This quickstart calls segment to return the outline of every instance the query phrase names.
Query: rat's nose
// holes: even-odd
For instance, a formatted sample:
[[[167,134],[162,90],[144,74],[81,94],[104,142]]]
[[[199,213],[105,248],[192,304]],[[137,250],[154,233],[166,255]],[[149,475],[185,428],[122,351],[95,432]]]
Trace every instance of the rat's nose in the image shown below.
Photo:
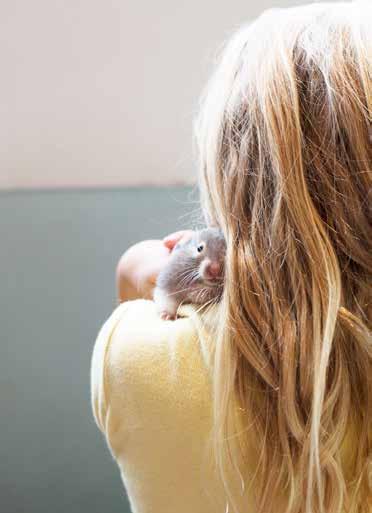
[[[219,263],[217,262],[211,262],[206,268],[206,273],[209,278],[214,279],[220,277],[221,273],[221,267]]]

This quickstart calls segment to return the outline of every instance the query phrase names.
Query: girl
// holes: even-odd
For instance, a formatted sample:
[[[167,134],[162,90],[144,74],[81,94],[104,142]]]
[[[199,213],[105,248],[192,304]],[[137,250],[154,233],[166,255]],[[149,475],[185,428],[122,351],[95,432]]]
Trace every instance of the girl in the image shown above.
[[[202,315],[190,306],[182,309],[182,318],[173,322],[160,320],[150,299],[155,279],[178,239],[189,234],[174,234],[164,241],[146,241],[129,249],[117,266],[120,304],[102,329],[95,347],[92,364],[92,394],[94,414],[120,468],[134,512],[176,513],[361,513],[372,512],[372,344],[371,335],[372,237],[371,224],[372,144],[372,12],[369,2],[362,2],[319,4],[266,12],[253,23],[240,29],[228,43],[204,95],[196,126],[200,163],[200,187],[202,208],[208,225],[217,225],[223,230],[227,245],[224,294],[221,302]]]

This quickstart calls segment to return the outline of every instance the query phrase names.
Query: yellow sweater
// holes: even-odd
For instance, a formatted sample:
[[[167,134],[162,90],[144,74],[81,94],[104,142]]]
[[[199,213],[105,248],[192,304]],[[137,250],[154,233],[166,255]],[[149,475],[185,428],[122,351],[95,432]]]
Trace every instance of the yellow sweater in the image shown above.
[[[211,383],[209,369],[211,342],[206,329],[213,313],[206,315],[202,325],[192,306],[184,306],[180,312],[185,317],[174,321],[164,321],[160,319],[152,301],[138,300],[121,304],[113,313],[101,329],[94,348],[91,370],[91,387],[93,411],[97,424],[105,436],[112,454],[118,465],[134,513],[226,513],[221,487],[214,471],[208,443],[212,422]]]
[[[93,353],[91,372],[91,387],[93,411],[97,424],[105,436],[112,454],[118,465],[134,513],[225,513],[226,509],[222,486],[213,467],[209,442],[212,424],[212,412],[210,366],[212,343],[208,328],[218,310],[212,310],[201,318],[191,306],[184,306],[180,312],[184,317],[174,321],[164,321],[160,319],[152,301],[138,300],[121,304],[104,324],[98,336]],[[249,513],[255,512],[252,499],[247,491],[238,504],[242,511]],[[350,445],[345,455],[349,459],[353,452]]]

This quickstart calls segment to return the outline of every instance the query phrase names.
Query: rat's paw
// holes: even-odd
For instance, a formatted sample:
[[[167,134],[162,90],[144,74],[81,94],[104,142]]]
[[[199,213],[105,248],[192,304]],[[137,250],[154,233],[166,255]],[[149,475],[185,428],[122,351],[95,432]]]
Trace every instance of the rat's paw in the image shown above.
[[[164,320],[176,320],[177,316],[175,315],[173,315],[166,311],[161,311],[160,314],[161,319]]]
[[[178,303],[171,297],[163,289],[156,287],[153,295],[156,308],[159,314],[161,319],[166,320],[175,320],[177,317],[177,313]]]

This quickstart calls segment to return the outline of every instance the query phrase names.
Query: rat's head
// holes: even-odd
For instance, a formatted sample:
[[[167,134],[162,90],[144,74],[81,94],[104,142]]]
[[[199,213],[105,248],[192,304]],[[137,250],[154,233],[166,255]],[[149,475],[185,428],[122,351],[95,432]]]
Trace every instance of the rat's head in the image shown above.
[[[194,267],[197,272],[197,279],[205,285],[209,287],[219,286],[222,284],[224,271],[224,262],[226,250],[225,240],[221,231],[217,228],[208,228],[195,232],[193,237],[182,246],[186,257],[190,264]]]

